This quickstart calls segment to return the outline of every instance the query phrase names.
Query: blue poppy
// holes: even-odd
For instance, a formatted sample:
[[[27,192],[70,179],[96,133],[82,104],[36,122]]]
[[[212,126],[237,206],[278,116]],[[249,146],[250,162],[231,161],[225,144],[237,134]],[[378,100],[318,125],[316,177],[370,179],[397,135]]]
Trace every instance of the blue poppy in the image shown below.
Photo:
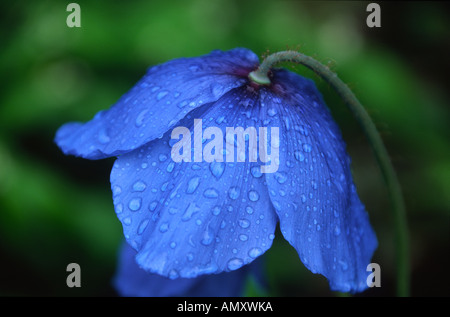
[[[111,173],[111,185],[116,214],[122,223],[126,240],[136,251],[136,263],[144,270],[171,278],[194,278],[202,275],[236,270],[256,259],[271,247],[278,221],[283,236],[297,251],[301,260],[310,271],[324,275],[328,279],[332,291],[359,292],[367,288],[367,267],[377,246],[377,241],[365,209],[358,196],[351,176],[350,163],[340,131],[313,82],[285,69],[272,69],[272,85],[261,86],[249,81],[248,74],[259,66],[258,57],[250,50],[239,48],[224,52],[216,51],[201,57],[176,59],[151,68],[136,85],[108,110],[99,112],[89,123],[67,123],[58,130],[55,140],[64,153],[90,159],[118,156]]]
[[[264,280],[262,274],[262,263],[258,260],[240,270],[210,275],[203,275],[196,278],[184,278],[172,279],[156,274],[147,272],[139,268],[135,260],[136,251],[125,242],[121,247],[118,268],[113,280],[113,285],[120,296],[142,297],[238,297],[243,295],[246,282],[251,276],[260,285],[264,286]]]

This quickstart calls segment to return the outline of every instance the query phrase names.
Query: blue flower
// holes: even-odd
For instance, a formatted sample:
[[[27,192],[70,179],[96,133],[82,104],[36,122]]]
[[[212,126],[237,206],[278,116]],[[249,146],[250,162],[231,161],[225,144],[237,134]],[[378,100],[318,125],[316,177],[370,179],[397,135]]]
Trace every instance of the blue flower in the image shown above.
[[[238,297],[243,295],[245,283],[251,275],[260,285],[264,285],[265,283],[261,275],[262,265],[261,261],[255,261],[250,265],[236,271],[210,275],[203,275],[196,278],[186,278],[170,279],[157,274],[149,273],[139,268],[135,260],[136,251],[130,247],[126,242],[121,246],[118,269],[114,278],[113,284],[119,295],[123,296],[142,297],[215,297]]]
[[[122,223],[126,241],[137,251],[136,262],[144,270],[171,278],[188,278],[238,269],[256,259],[271,247],[278,221],[283,236],[297,251],[301,260],[310,271],[324,275],[329,281],[330,289],[347,292],[360,292],[367,288],[367,267],[377,246],[377,241],[364,207],[357,194],[351,175],[349,158],[339,129],[312,81],[283,69],[273,69],[271,86],[260,86],[249,81],[247,74],[258,67],[258,56],[246,49],[234,49],[226,52],[216,51],[201,57],[176,59],[149,69],[146,75],[110,109],[99,113],[88,123],[68,123],[58,130],[55,141],[64,152],[92,160],[117,156],[111,174],[111,185],[116,214]]]

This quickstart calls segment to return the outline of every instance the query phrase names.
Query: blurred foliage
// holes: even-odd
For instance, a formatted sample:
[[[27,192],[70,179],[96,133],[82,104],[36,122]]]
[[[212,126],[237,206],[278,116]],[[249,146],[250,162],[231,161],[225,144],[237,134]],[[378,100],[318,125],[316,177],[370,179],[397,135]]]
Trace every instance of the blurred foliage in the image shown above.
[[[109,173],[114,160],[90,161],[64,156],[53,143],[54,132],[66,121],[87,121],[99,110],[106,109],[137,82],[149,66],[175,58],[202,55],[214,49],[225,50],[240,46],[249,48],[260,55],[290,48],[299,50],[328,64],[347,82],[369,111],[382,134],[402,183],[407,206],[411,243],[412,296],[449,295],[450,166],[448,88],[450,30],[448,16],[448,5],[444,2],[382,2],[382,28],[366,27],[367,1],[239,1],[235,0],[155,1],[77,1],[81,8],[81,28],[66,27],[68,1],[3,1],[0,5],[0,232],[0,296],[94,296],[115,295],[110,283],[115,270],[117,251],[122,238],[121,226],[114,213],[109,184]],[[389,296],[395,294],[395,255],[392,224],[386,190],[370,149],[355,120],[331,89],[313,73],[298,66],[284,65],[292,70],[315,79],[347,141],[358,191],[368,210],[379,239],[379,246],[373,260],[382,267],[382,287],[366,291],[360,296]],[[266,254],[268,289],[262,292],[251,282],[248,294],[284,296],[315,295],[332,295],[324,278],[311,273],[303,267],[295,251],[278,233],[274,245]],[[72,262],[79,263],[82,269],[82,288],[72,290],[66,286],[66,265]]]

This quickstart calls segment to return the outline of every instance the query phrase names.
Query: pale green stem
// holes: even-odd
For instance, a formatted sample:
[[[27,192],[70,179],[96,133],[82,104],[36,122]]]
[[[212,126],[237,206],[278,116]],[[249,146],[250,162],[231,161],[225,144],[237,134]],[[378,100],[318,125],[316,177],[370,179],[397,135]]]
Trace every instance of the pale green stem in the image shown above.
[[[394,222],[395,236],[397,271],[397,296],[409,296],[409,280],[410,276],[409,267],[409,249],[407,224],[405,207],[401,187],[387,151],[375,125],[365,109],[345,83],[337,77],[338,76],[326,66],[312,58],[295,51],[285,51],[275,53],[267,57],[261,64],[258,69],[249,74],[249,79],[260,85],[270,85],[271,83],[269,75],[270,69],[278,63],[283,62],[292,62],[304,65],[312,70],[333,87],[351,111],[362,128],[371,146],[386,183],[390,198]]]

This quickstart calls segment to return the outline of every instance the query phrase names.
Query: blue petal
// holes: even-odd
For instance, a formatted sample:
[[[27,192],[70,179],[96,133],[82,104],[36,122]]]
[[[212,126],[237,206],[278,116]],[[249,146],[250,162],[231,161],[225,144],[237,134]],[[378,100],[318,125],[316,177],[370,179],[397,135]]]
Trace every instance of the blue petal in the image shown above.
[[[272,244],[277,219],[270,202],[265,184],[257,162],[196,162],[173,162],[171,155],[171,145],[170,130],[163,137],[117,159],[112,169],[111,178],[115,209],[119,219],[123,225],[125,237],[130,245],[139,252],[136,258],[140,267],[148,271],[173,278],[182,277],[192,278],[202,274],[218,273],[224,271],[233,271],[252,261],[267,250]],[[244,87],[231,90],[216,103],[201,107],[181,121],[180,126],[188,127],[192,133],[193,119],[202,118],[203,128],[215,126],[222,130],[224,140],[226,127],[244,127],[259,125],[259,106],[255,105],[255,95]],[[204,141],[203,147],[209,143]]]
[[[228,91],[243,84],[248,73],[258,65],[258,58],[254,53],[246,49],[234,49],[226,52],[214,51],[207,55],[201,57],[176,59],[149,69],[147,73],[129,92],[124,95],[109,110],[101,111],[90,121],[85,124],[74,122],[63,125],[57,132],[55,141],[64,153],[91,159],[99,159],[123,154],[133,150],[162,135],[171,128],[188,113],[199,106],[216,101]]]
[[[119,295],[123,296],[142,297],[178,297],[182,296],[197,297],[235,297],[242,296],[246,279],[250,273],[259,269],[260,262],[255,261],[256,266],[252,263],[251,265],[240,270],[190,279],[186,278],[170,279],[157,274],[149,273],[139,268],[135,260],[136,251],[130,247],[127,243],[124,243],[121,248],[118,268],[113,280],[113,284]]]
[[[283,133],[280,139],[280,166],[276,173],[266,175],[271,200],[280,219],[280,228],[284,236],[296,249],[304,265],[313,272],[323,274],[329,281],[332,290],[347,292],[360,292],[367,288],[366,281],[368,274],[366,269],[377,246],[376,236],[370,225],[368,216],[356,192],[350,169],[350,160],[346,152],[345,145],[338,127],[334,122],[319,93],[310,81],[290,72],[280,70],[275,72],[273,82],[280,84],[274,88],[276,92],[267,96],[267,103],[274,113],[273,119],[278,121]]]

